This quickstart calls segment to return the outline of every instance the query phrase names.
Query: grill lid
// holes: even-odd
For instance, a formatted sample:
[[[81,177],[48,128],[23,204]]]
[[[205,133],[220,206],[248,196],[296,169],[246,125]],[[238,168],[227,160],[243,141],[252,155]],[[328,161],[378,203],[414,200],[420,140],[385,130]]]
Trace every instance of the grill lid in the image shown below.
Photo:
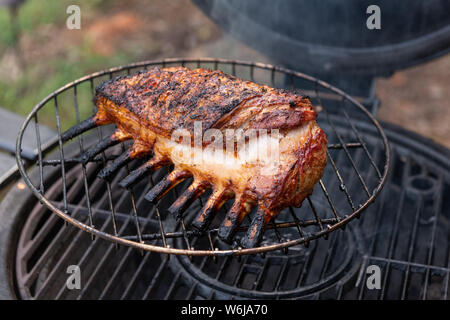
[[[250,0],[246,1],[232,0],[193,0],[197,5],[221,27],[233,36],[270,57],[277,63],[314,74],[340,74],[345,73],[371,75],[386,75],[396,70],[415,65],[449,52],[450,44],[450,2],[439,0],[410,1],[406,7],[402,0],[358,0],[336,1],[332,0],[312,1],[287,0],[280,2],[265,0]],[[369,16],[365,10],[371,5],[379,5],[381,12],[381,30],[369,30],[366,26],[366,21]]]

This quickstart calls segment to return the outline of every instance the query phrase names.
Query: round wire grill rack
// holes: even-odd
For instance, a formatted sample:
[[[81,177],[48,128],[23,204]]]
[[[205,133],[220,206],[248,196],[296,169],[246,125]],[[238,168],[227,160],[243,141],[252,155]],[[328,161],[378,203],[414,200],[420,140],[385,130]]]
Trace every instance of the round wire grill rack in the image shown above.
[[[109,69],[83,77],[62,87],[49,95],[33,108],[19,131],[16,146],[16,158],[19,170],[25,182],[42,204],[69,223],[87,232],[120,245],[132,246],[138,249],[170,254],[193,256],[208,255],[212,256],[256,254],[276,250],[286,253],[288,247],[299,245],[309,246],[310,241],[323,237],[327,238],[329,233],[339,229],[344,229],[347,223],[356,218],[374,201],[385,183],[389,168],[390,153],[387,139],[378,121],[354,98],[340,90],[316,78],[285,68],[259,63],[207,58],[194,59],[168,59],[156,61],[146,61]],[[170,169],[165,167],[148,176],[145,180],[126,190],[118,186],[118,182],[143,160],[134,160],[126,164],[109,180],[98,179],[96,173],[128,146],[125,142],[103,151],[87,163],[82,161],[80,155],[100,142],[107,132],[113,132],[111,127],[97,127],[77,136],[71,141],[64,141],[62,133],[96,112],[92,100],[96,85],[118,75],[128,74],[151,67],[165,67],[178,65],[216,69],[259,83],[291,90],[310,97],[319,114],[317,121],[328,136],[327,166],[323,177],[316,186],[312,195],[305,200],[301,208],[287,208],[267,226],[263,240],[258,247],[245,249],[239,247],[239,235],[246,231],[248,224],[244,222],[238,229],[236,239],[232,245],[226,244],[217,238],[217,222],[225,216],[219,212],[210,227],[202,234],[190,229],[189,222],[203,205],[206,194],[196,200],[179,220],[163,213],[167,203],[171,203],[189,184],[189,180],[176,187],[155,206],[143,199],[148,189]],[[34,181],[26,169],[27,163],[21,156],[22,144],[25,130],[33,130],[36,135],[36,163],[30,166],[39,172],[38,181]],[[45,175],[59,167],[61,187],[58,193],[46,184]],[[52,140],[42,144],[39,127],[44,124],[54,129],[56,133]],[[71,196],[71,185],[82,182],[85,191],[83,197]],[[227,202],[221,210],[227,210],[231,205]],[[134,228],[129,228],[129,221],[133,222]]]

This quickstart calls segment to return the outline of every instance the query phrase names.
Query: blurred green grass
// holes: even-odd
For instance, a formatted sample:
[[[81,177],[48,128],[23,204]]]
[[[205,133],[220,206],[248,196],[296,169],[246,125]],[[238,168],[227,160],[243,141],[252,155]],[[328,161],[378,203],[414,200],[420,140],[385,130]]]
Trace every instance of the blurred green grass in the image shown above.
[[[49,94],[65,84],[85,75],[96,71],[130,62],[135,58],[132,52],[117,52],[107,58],[96,53],[92,48],[92,44],[89,38],[84,36],[81,43],[70,45],[56,55],[35,57],[32,61],[25,61],[25,65],[19,77],[13,81],[0,78],[0,106],[22,115],[28,114],[32,108],[36,104]],[[68,5],[75,4],[80,5],[82,12],[82,27],[83,29],[84,14],[94,16],[96,11],[103,10],[106,5],[111,5],[114,1],[97,0],[91,1],[55,0],[27,0],[19,10],[17,22],[20,36],[37,37],[35,33],[37,29],[47,25],[59,28],[66,28],[65,24],[67,18],[66,9]],[[16,45],[13,33],[10,16],[5,8],[0,8],[0,54],[0,58],[10,48]],[[50,108],[44,108],[39,114],[41,122],[51,125],[54,121],[54,114]],[[81,104],[80,109],[82,116],[92,111],[92,104]],[[75,123],[75,117],[74,112],[63,112],[62,116],[67,115],[68,119],[64,124]],[[73,97],[67,97],[66,101],[62,101],[61,105],[73,104]],[[40,45],[44,48],[49,44],[44,41]],[[84,91],[81,95],[87,95]]]

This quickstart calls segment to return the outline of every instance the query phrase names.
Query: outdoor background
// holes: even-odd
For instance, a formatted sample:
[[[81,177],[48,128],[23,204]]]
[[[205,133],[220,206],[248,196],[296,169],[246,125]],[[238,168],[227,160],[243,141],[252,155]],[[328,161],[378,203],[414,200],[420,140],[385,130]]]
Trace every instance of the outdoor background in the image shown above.
[[[0,106],[23,115],[27,114],[35,104],[59,87],[84,75],[107,68],[142,60],[175,57],[213,57],[270,62],[268,58],[226,35],[213,23],[189,0],[100,0],[82,1],[26,0],[18,10],[16,24],[12,23],[11,15],[5,7],[0,7]],[[391,78],[377,80],[377,94],[382,102],[378,115],[380,119],[395,123],[428,137],[450,148],[450,54],[426,64],[395,73]],[[67,30],[66,25],[66,7],[71,4],[78,4],[81,8],[81,30]]]

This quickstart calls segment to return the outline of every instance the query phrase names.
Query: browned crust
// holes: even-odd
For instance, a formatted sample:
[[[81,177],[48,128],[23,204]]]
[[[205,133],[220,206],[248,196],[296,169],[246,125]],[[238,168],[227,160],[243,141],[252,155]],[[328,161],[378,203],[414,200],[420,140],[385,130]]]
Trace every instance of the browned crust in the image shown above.
[[[161,69],[157,68],[139,72],[133,75],[117,77],[98,86],[94,102],[98,103],[103,96],[118,106],[126,108],[140,120],[141,124],[158,134],[169,138],[175,129],[185,129],[192,133],[195,121],[202,121],[202,133],[209,128],[235,128],[239,127],[261,129],[289,129],[316,118],[316,114],[308,98],[293,93],[285,90],[276,89],[242,80],[219,71],[212,71],[204,69],[196,69],[192,70],[182,67]]]
[[[291,167],[286,169],[279,176],[255,176],[249,183],[249,188],[246,192],[248,197],[255,199],[259,204],[264,206],[266,210],[276,214],[281,210],[289,206],[299,207],[305,198],[312,193],[314,186],[323,175],[323,171],[326,165],[326,150],[327,140],[324,131],[315,125],[312,130],[308,131],[305,144],[302,147],[295,150],[298,160],[293,163]]]

